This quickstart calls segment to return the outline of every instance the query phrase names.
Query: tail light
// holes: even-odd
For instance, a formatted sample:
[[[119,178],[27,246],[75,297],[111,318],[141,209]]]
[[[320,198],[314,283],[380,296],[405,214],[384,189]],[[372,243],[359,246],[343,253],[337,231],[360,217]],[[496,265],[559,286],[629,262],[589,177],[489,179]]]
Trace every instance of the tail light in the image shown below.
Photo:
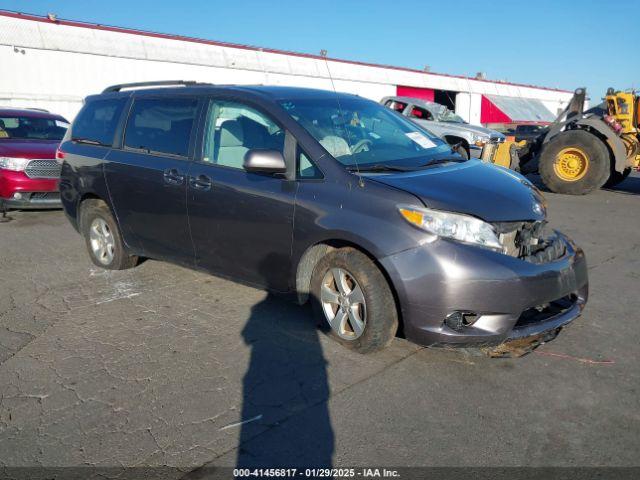
[[[65,152],[63,152],[59,146],[56,150],[55,157],[56,161],[58,164],[62,164],[65,158]]]

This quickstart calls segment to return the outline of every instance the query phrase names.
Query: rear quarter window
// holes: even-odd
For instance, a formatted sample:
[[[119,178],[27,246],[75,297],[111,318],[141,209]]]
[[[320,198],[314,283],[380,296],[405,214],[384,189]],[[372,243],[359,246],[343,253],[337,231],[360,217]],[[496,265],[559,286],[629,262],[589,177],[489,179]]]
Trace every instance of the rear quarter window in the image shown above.
[[[188,156],[190,138],[197,110],[198,100],[194,98],[141,98],[135,100],[127,121],[124,144],[127,148],[145,151],[149,153],[157,153],[181,156]]]
[[[72,139],[80,139],[98,143],[102,145],[110,146],[113,144],[115,132],[120,118],[128,98],[122,97],[121,98],[101,99],[91,101],[86,104],[77,116],[73,124],[72,131]]]

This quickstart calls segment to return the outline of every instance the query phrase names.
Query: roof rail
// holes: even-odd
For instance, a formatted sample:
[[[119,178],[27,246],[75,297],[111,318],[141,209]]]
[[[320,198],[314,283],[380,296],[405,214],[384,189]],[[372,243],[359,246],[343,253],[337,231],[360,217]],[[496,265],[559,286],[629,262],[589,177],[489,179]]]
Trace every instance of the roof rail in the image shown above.
[[[46,109],[41,108],[29,107],[25,108],[28,110],[30,110],[37,111],[46,113],[50,113],[50,111]]]
[[[197,84],[197,81],[173,80],[168,80],[164,81],[157,81],[141,82],[120,84],[109,86],[101,93],[118,92],[124,89],[144,87],[165,86],[188,86]]]

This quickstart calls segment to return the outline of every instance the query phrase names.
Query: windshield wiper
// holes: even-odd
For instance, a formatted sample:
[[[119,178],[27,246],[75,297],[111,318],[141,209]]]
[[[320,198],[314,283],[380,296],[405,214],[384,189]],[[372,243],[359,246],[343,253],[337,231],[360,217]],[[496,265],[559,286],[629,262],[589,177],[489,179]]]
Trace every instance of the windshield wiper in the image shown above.
[[[420,166],[422,168],[429,167],[440,164],[447,163],[463,163],[467,161],[469,161],[468,160],[462,157],[445,157],[447,158],[443,158],[435,159],[427,163]]]
[[[73,143],[74,142],[92,145],[103,146],[111,146],[98,141],[86,138],[78,137],[74,137],[71,139]]]
[[[352,165],[347,167],[347,171],[348,170],[352,172],[356,171],[363,172],[374,172],[395,171],[406,172],[415,170],[410,167],[405,167],[395,166],[383,164],[376,164],[374,165],[370,165],[360,166]]]

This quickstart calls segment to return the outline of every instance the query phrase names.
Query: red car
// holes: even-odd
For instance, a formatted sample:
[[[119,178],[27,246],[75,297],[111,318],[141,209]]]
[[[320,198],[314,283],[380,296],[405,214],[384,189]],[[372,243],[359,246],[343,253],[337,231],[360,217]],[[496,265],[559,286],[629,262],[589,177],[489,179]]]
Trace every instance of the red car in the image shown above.
[[[61,166],[55,161],[56,150],[69,125],[66,119],[59,115],[35,109],[0,108],[0,210],[12,208],[20,209],[33,208],[61,208],[58,185]]]

